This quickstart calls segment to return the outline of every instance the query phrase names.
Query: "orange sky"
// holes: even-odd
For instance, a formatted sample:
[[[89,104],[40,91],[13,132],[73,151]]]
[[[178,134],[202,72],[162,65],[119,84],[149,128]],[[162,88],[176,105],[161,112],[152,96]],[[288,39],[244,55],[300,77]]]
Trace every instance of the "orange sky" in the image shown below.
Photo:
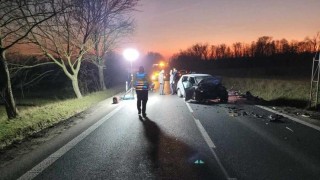
[[[143,55],[148,52],[157,52],[168,58],[173,54],[185,49],[197,43],[206,43],[215,45],[223,43],[230,44],[237,42],[249,43],[262,36],[270,36],[276,39],[280,39],[285,38],[290,41],[297,40],[302,41],[306,36],[313,37],[320,31],[320,23],[319,19],[320,15],[320,0],[219,0],[141,0],[138,9],[140,10],[134,13],[134,17],[136,21],[136,28],[135,32],[131,38],[126,40],[127,43],[123,44],[120,48],[132,47],[137,48]]]

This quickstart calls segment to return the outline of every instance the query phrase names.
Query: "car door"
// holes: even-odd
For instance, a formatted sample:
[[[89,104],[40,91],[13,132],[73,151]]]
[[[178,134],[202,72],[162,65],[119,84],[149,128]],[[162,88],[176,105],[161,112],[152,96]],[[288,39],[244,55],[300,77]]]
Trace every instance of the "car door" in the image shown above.
[[[194,94],[196,82],[194,77],[189,77],[186,83],[185,88],[185,101],[187,101],[192,98],[193,94]]]
[[[187,84],[188,78],[188,76],[182,76],[180,81],[179,82],[181,83],[178,83],[178,88],[182,96],[185,96],[185,87],[186,87],[188,83]]]

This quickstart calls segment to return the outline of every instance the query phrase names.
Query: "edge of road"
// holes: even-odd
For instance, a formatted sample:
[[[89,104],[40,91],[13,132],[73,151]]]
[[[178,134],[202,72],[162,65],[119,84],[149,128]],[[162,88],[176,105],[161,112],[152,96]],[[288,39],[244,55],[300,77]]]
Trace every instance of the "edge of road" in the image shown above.
[[[320,126],[316,125],[317,124],[312,123],[296,118],[284,113],[279,112],[268,107],[259,105],[255,105],[255,106],[268,111],[273,113],[276,114],[280,115],[289,119],[296,122],[304,125],[314,129],[318,131],[320,131]]]
[[[13,159],[8,161],[4,166],[0,168],[1,179],[17,179],[33,168],[40,163],[75,139],[76,137],[81,136],[82,132],[86,131],[97,123],[103,119],[108,119],[109,114],[121,106],[119,106],[119,103],[113,105],[113,97],[120,97],[125,92],[121,92],[117,94],[98,103],[94,106],[74,115],[73,117],[69,118],[67,125],[63,124],[59,124],[58,126],[51,129],[50,130],[62,128],[60,131],[52,135],[52,137],[39,144],[34,147],[29,147],[29,145],[33,146],[32,142],[27,142],[28,144],[20,148],[30,149],[26,152],[18,152],[16,157]],[[104,113],[94,113],[93,117],[87,117],[89,113],[87,112],[94,112],[100,109],[105,109]],[[85,119],[89,119],[88,121],[84,121]]]
[[[19,178],[17,179],[21,180],[28,179],[33,179],[48,167],[61,157],[75,146],[85,138],[89,135],[102,124],[110,118],[115,114],[121,109],[122,109],[124,105],[120,105],[120,106],[113,110],[97,122],[91,126],[79,135],[77,136],[59,149],[53,153],[48,157],[35,166],[30,170],[25,173]]]

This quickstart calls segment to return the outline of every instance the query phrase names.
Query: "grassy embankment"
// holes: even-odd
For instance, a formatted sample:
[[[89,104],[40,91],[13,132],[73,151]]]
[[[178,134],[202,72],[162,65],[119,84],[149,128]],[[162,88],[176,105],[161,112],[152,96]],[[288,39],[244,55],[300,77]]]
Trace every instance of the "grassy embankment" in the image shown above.
[[[277,105],[290,106],[302,108],[306,107],[309,100],[310,82],[311,81],[307,80],[281,79],[283,80],[272,78],[274,79],[265,79],[261,78],[257,79],[253,78],[223,78],[223,84],[229,89],[239,90],[241,94],[245,94],[248,91],[250,91],[252,95],[257,96],[264,99],[264,100],[269,101],[270,105]]]
[[[118,86],[107,90],[90,94],[85,96],[81,99],[50,100],[40,99],[32,99],[32,103],[36,106],[26,107],[28,106],[19,107],[20,115],[19,117],[14,119],[8,120],[3,106],[0,106],[0,149],[10,144],[14,141],[18,141],[25,138],[27,136],[46,128],[51,126],[61,121],[65,120],[82,111],[91,107],[97,103],[118,93],[123,91],[123,87]]]

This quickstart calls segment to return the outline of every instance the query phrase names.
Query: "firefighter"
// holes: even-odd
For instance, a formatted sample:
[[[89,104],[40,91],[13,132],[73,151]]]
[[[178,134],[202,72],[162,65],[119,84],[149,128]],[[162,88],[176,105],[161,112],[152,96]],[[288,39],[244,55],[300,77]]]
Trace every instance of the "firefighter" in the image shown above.
[[[136,74],[135,79],[135,86],[137,97],[137,104],[138,114],[141,115],[141,112],[143,117],[146,117],[146,106],[148,99],[148,92],[149,84],[148,77],[147,73],[144,72],[144,67],[140,65],[139,70]],[[142,110],[141,108],[142,105]]]

